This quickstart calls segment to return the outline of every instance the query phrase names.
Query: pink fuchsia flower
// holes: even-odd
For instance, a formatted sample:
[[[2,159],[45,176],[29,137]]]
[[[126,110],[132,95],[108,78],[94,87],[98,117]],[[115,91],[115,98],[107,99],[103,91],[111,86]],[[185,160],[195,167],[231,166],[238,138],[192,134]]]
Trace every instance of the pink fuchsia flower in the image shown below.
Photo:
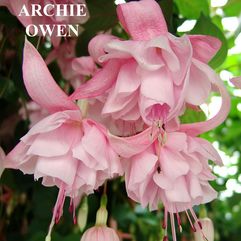
[[[62,16],[60,17],[56,16],[56,9],[55,8],[49,11],[54,11],[55,13],[53,16],[47,16],[43,14],[43,11],[39,11],[41,12],[43,16],[23,16],[25,15],[19,16],[19,15],[23,6],[24,5],[25,5],[28,12],[31,15],[32,11],[32,4],[38,4],[41,6],[41,10],[47,3],[50,4],[85,4],[85,0],[50,0],[46,2],[47,1],[39,0],[34,0],[30,1],[26,0],[15,0],[7,1],[9,0],[5,0],[0,3],[0,6],[6,6],[12,14],[16,16],[23,25],[23,26],[27,27],[29,25],[33,24],[37,26],[41,24],[46,24],[50,25],[51,30],[54,24],[82,24],[86,22],[90,16],[86,8],[86,16]],[[53,45],[57,47],[60,43],[61,39],[60,37],[56,37],[56,31],[52,34],[51,40],[53,44]]]
[[[52,61],[57,60],[57,62],[60,68],[63,78],[70,82],[74,89],[77,89],[80,85],[86,81],[86,79],[93,75],[97,70],[97,67],[93,60],[90,56],[78,57],[76,57],[75,50],[76,45],[76,41],[75,39],[71,39],[71,40],[65,42],[56,48],[53,49],[47,57],[45,61],[47,65],[51,63]]]
[[[241,77],[234,77],[236,78],[232,78],[230,81],[234,86],[240,89],[241,89]]]
[[[146,124],[150,125],[155,121],[167,122],[176,118],[184,112],[185,104],[198,105],[204,102],[208,96],[217,77],[213,71],[208,67],[206,63],[216,52],[220,46],[220,42],[213,37],[205,36],[188,36],[176,37],[168,33],[166,24],[163,15],[159,6],[154,0],[141,0],[143,1],[133,2],[118,5],[117,10],[118,16],[121,23],[124,28],[131,36],[133,40],[123,41],[109,35],[99,35],[92,40],[89,45],[89,51],[92,57],[103,66],[102,70],[84,85],[83,85],[70,97],[74,99],[85,98],[87,92],[92,91],[92,96],[98,96],[109,90],[108,98],[103,108],[102,113],[106,115],[110,115],[115,119],[123,119],[131,121],[135,121],[141,116]]]
[[[45,63],[35,48],[26,40],[24,50],[23,73],[24,83],[31,98],[43,108],[47,109],[50,115],[34,125],[26,135],[22,137],[20,142],[7,156],[4,167],[18,169],[28,174],[34,174],[35,179],[43,178],[42,183],[46,186],[51,186],[55,185],[60,189],[53,213],[53,217],[50,228],[50,233],[54,223],[60,219],[64,202],[66,196],[70,196],[71,200],[71,205],[74,211],[75,204],[82,195],[91,193],[101,185],[103,184],[105,180],[122,174],[122,169],[118,155],[114,151],[111,147],[107,138],[107,132],[104,127],[89,119],[84,119],[80,110],[57,85],[49,72]]]
[[[195,223],[195,226],[197,230],[194,234],[194,240],[197,241],[204,241],[202,240],[214,241],[214,228],[212,220],[208,218],[202,218],[204,219],[199,219],[199,224]],[[200,224],[201,225],[202,229],[199,228]]]
[[[4,165],[5,157],[6,159],[5,153],[1,147],[0,148],[0,178],[4,170]]]
[[[171,222],[173,239],[175,241],[176,237],[175,222],[174,217],[176,216],[178,225],[181,231],[181,221],[179,217],[179,212],[185,211],[190,222],[192,229],[196,230],[190,215],[197,223],[198,220],[193,210],[193,206],[209,202],[216,198],[216,191],[212,188],[208,182],[215,179],[207,162],[210,160],[219,165],[223,165],[221,159],[217,152],[209,142],[201,138],[195,137],[179,131],[170,131],[163,126],[160,126],[151,131],[150,128],[135,136],[124,138],[110,136],[112,147],[125,158],[125,176],[127,193],[130,198],[140,203],[144,207],[148,206],[152,210],[158,209],[158,205],[162,202],[165,208],[164,222],[163,226],[166,233],[167,228],[169,213]],[[166,239],[168,233],[164,234]]]
[[[104,226],[94,226],[86,231],[83,236],[82,235],[81,241],[94,241],[92,240],[99,241],[120,241],[120,240],[114,229]]]

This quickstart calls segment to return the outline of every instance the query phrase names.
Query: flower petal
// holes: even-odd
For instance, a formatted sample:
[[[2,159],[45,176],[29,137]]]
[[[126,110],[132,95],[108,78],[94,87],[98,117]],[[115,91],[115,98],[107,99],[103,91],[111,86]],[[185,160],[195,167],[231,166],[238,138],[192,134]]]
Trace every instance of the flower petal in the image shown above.
[[[218,113],[212,118],[206,121],[193,123],[189,124],[184,124],[180,125],[180,131],[184,131],[190,135],[199,135],[203,133],[213,129],[222,123],[226,118],[229,112],[230,108],[230,97],[223,82],[222,81],[218,76],[214,75],[213,76],[212,82],[215,87],[217,87],[222,99],[222,104],[220,108]]]
[[[31,43],[26,39],[25,41],[23,65],[23,77],[26,88],[29,94],[34,101],[38,103],[41,107],[45,108],[50,112],[55,112],[63,110],[71,110],[78,109],[76,105],[70,100],[69,100],[67,95],[61,89],[56,83],[50,73],[44,61],[40,55]]]
[[[69,155],[65,155],[56,157],[47,157],[49,158],[43,157],[38,157],[37,163],[35,169],[35,178],[39,178],[45,176],[49,176],[55,178],[57,178],[65,182],[66,184],[71,185],[73,184],[76,173],[76,172],[78,165],[78,160],[72,157],[71,154],[67,154]]]
[[[234,86],[240,89],[241,89],[241,77],[235,77],[237,78],[232,78],[230,81]]]
[[[208,63],[214,56],[220,48],[221,46],[221,41],[218,39],[212,36],[204,35],[188,35],[189,38],[193,48],[193,58],[195,58],[205,63]]]
[[[90,43],[89,41],[88,50],[90,55],[96,63],[103,64],[99,60],[100,57],[105,55],[106,54],[105,49],[106,45],[112,40],[116,39],[118,38],[112,35],[106,34],[100,34],[91,39]]]
[[[189,104],[196,105],[200,105],[204,103],[208,97],[211,90],[211,83],[213,74],[209,72],[210,68],[206,68],[206,65],[205,65],[200,62],[194,62],[191,66],[190,77],[189,86],[188,86],[186,95],[185,99]]]
[[[109,133],[109,137],[110,143],[114,150],[121,156],[127,158],[142,152],[148,148],[153,142],[157,133],[157,130],[153,130],[156,131],[152,133],[153,139],[151,136],[151,128],[149,128],[138,134],[134,136],[124,138],[115,136]]]
[[[155,155],[147,151],[146,151],[142,153],[138,155],[137,155],[130,160],[129,161],[131,162],[131,166],[130,177],[129,186],[131,189],[131,186],[142,182],[144,179],[145,181],[146,176],[150,174],[154,167],[158,159],[159,158]]]
[[[74,58],[71,64],[72,65],[72,69],[77,72],[77,73],[82,75],[87,76],[93,75],[97,68],[92,58],[88,56],[89,57],[84,57]]]
[[[102,95],[103,94],[109,89],[111,88],[117,77],[119,71],[120,65],[120,61],[112,60],[113,61],[109,61],[104,65],[103,69],[96,73],[93,78],[88,81],[84,84],[81,85],[70,97],[71,100],[90,98]]]

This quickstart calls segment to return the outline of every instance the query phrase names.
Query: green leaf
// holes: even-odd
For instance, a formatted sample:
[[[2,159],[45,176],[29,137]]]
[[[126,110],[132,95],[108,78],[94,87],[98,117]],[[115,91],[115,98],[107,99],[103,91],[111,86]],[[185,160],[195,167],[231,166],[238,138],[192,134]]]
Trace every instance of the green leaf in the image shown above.
[[[213,36],[221,40],[222,44],[222,45],[220,49],[214,57],[209,63],[209,64],[212,68],[216,68],[222,64],[225,60],[227,56],[228,48],[227,40],[225,37],[223,32],[214,24],[210,18],[205,16],[202,13],[201,15],[193,29],[190,33],[193,34],[200,34]]]
[[[198,19],[201,13],[206,14],[204,15],[209,15],[209,5],[207,0],[175,0],[175,4],[176,3],[180,13],[182,16],[191,19]]]
[[[227,4],[223,7],[223,10],[226,16],[230,17],[235,16],[235,17],[240,15],[241,13],[241,1],[239,0],[229,0]]]
[[[183,116],[180,117],[181,123],[189,123],[205,121],[206,119],[205,113],[202,111],[194,111],[194,110],[189,108],[188,110],[187,108]]]

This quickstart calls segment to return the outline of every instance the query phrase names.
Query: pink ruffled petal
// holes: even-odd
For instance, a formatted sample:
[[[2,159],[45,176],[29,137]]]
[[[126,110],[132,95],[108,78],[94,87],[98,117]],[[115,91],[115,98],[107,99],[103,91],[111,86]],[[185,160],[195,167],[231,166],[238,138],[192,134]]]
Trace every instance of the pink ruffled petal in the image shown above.
[[[197,149],[197,153],[199,150],[199,152],[203,151],[201,149],[202,147],[205,155],[206,154],[205,156],[204,154],[204,156],[213,161],[220,166],[224,165],[223,164],[222,160],[219,154],[216,149],[215,149],[211,143],[204,139],[200,138],[195,138],[195,139],[201,146],[201,148],[200,147]]]
[[[74,58],[71,64],[72,65],[72,69],[77,72],[77,73],[85,76],[89,76],[94,74],[97,69],[97,68],[92,58],[90,57],[80,57],[78,58]]]
[[[208,97],[210,93],[211,89],[211,84],[214,73],[212,70],[210,74],[210,67],[206,68],[206,65],[205,65],[200,62],[193,62],[192,67],[191,65],[190,78],[189,85],[186,93],[186,97],[185,98],[187,103],[194,105],[200,105],[204,103]]]
[[[128,112],[134,106],[137,104],[137,97],[135,92],[138,88],[140,84],[140,79],[136,72],[136,63],[134,62],[129,61],[124,65],[122,66],[118,75],[117,80],[115,86],[110,92],[108,96],[107,100],[102,111],[103,114],[105,114],[117,112],[121,111]],[[130,102],[132,102],[132,106],[131,104]]]
[[[138,41],[128,40],[124,41],[118,40],[112,40],[106,45],[105,49],[107,53],[99,58],[101,62],[104,62],[110,59],[116,58],[119,59],[129,59],[133,57],[141,68],[149,70],[154,70],[158,69],[164,65],[164,63],[160,57],[157,53],[156,49],[151,46],[149,46],[149,42],[143,41]],[[165,38],[167,37],[163,36],[158,37],[160,38],[167,39]]]
[[[165,20],[159,5],[155,1],[151,0],[143,0],[138,2],[132,2],[118,5],[117,10],[118,17],[122,25],[125,29],[131,36],[135,40],[148,40],[159,35],[167,33],[167,28]]]
[[[131,176],[131,182],[129,182],[129,185],[130,187],[136,184],[141,183],[144,179],[145,181],[146,176],[150,174],[150,173],[153,169],[158,159],[159,158],[155,155],[151,153],[146,151],[136,156],[129,161],[133,162],[131,164],[130,178]]]
[[[100,34],[91,39],[91,40],[89,43],[88,48],[90,56],[91,56],[96,63],[101,64],[103,63],[99,61],[99,59],[100,57],[105,55],[106,54],[105,49],[107,44],[111,41],[115,39],[117,39],[118,38],[112,35],[106,34]]]
[[[161,171],[163,171],[164,175],[168,177],[171,180],[169,181],[175,180],[175,179],[188,173],[189,169],[189,165],[188,165],[180,154],[172,151],[167,148],[163,148],[165,149],[161,149],[160,154],[160,163]]]
[[[170,181],[170,179],[168,179],[162,172],[158,173],[157,170],[153,176],[153,179],[156,184],[161,188],[167,190],[171,190],[173,187],[173,182]]]
[[[19,165],[24,162],[26,158],[25,157],[26,151],[28,150],[28,146],[26,146],[23,142],[19,142],[12,151],[9,152],[4,161],[4,167],[7,168],[11,168],[15,169],[19,168]]]
[[[241,77],[235,77],[237,78],[232,78],[230,81],[234,86],[240,89],[241,89]]]
[[[142,152],[148,148],[153,142],[157,133],[157,130],[153,130],[156,131],[152,133],[153,139],[151,136],[151,128],[148,128],[139,134],[134,136],[123,138],[115,136],[109,133],[109,137],[110,143],[114,150],[121,156],[127,158]]]
[[[74,158],[72,158],[71,154],[67,154],[69,155],[65,155],[56,157],[47,157],[49,158],[43,157],[38,157],[38,160],[35,169],[35,178],[39,178],[45,176],[49,176],[53,178],[57,178],[69,185],[73,184],[76,173],[76,172],[78,165],[78,160]]]
[[[28,143],[29,140],[31,140],[31,137],[37,134],[44,133],[51,131],[58,128],[59,127],[68,120],[79,122],[81,121],[81,114],[79,110],[75,110],[77,111],[68,111],[58,112],[51,115],[38,122],[37,124],[32,127],[26,135],[21,138],[22,141],[26,143]]]
[[[66,154],[70,149],[72,145],[72,143],[77,141],[77,139],[80,139],[81,134],[80,129],[78,126],[74,126],[70,124],[65,124],[60,127],[59,128],[52,131],[43,133],[38,135],[35,140],[31,143],[31,145],[27,152],[27,155],[37,155],[45,157],[61,156]]]
[[[202,187],[201,186],[200,181],[197,176],[193,175],[190,175],[188,180],[189,186],[190,194],[193,200],[194,199],[195,199],[199,197],[202,197],[203,195]]]
[[[221,41],[218,39],[212,36],[198,35],[188,35],[189,38],[191,42],[193,49],[193,58],[197,59],[205,63],[207,63],[213,58],[220,48],[221,46]]]
[[[169,202],[191,202],[191,198],[188,191],[188,187],[186,181],[184,177],[179,177],[175,182],[172,190],[165,190],[166,196]]]
[[[167,140],[165,144],[168,148],[172,150],[177,151],[185,150],[187,147],[187,135],[185,133],[179,132],[169,132],[167,136]]]
[[[204,183],[202,184],[203,196],[202,204],[204,204],[212,201],[217,198],[217,192],[212,188],[210,184],[206,182],[207,183]]]
[[[98,165],[95,166],[95,169],[101,169],[99,170],[108,169],[107,151],[107,145],[106,140],[103,134],[94,126],[93,126],[87,129],[84,125],[84,135],[82,139],[82,145],[84,149],[92,158],[96,160]]]
[[[158,102],[165,103],[170,106],[174,106],[174,101],[173,84],[168,74],[164,68],[158,69],[160,70],[150,72],[144,71],[142,71],[141,75],[142,81],[140,90],[141,94],[148,98],[155,100]]]
[[[31,43],[26,39],[25,41],[23,67],[23,76],[25,85],[28,92],[32,99],[36,102],[42,107],[47,109],[50,112],[55,112],[63,110],[74,110],[78,108],[68,97],[60,88],[56,83],[52,77],[44,61],[40,55]]]

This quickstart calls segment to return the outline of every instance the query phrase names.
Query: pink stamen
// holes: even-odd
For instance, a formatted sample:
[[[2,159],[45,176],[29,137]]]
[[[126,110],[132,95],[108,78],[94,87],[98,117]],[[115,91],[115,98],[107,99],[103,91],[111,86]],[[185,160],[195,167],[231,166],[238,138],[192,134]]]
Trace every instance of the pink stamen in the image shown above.
[[[163,229],[167,229],[168,218],[168,214],[166,208],[164,210],[164,218],[162,227]]]
[[[190,210],[193,217],[195,221],[198,225],[203,236],[203,239],[207,241],[208,241],[208,240],[202,230],[202,225],[200,221],[197,217],[193,209],[191,208]]]
[[[49,226],[48,235],[47,233],[46,240],[50,240],[51,235],[52,231],[53,228],[55,223],[58,223],[61,217],[63,212],[63,208],[65,197],[65,188],[63,182],[60,187],[57,199],[53,210],[53,214],[51,222]]]
[[[76,214],[76,206],[74,200],[74,198],[72,199],[73,201],[72,200],[73,204],[73,223],[76,224],[77,223]]]
[[[182,233],[182,231],[181,220],[178,212],[176,212],[177,222],[178,222],[179,232]]]
[[[75,215],[73,218],[73,222],[75,226],[77,223],[77,219]]]
[[[190,207],[190,211],[195,221],[199,226],[199,227],[202,231],[202,225],[198,218],[197,217],[193,209],[191,208]]]
[[[69,209],[69,212],[72,213],[73,213],[73,199],[71,198]]]
[[[174,218],[174,214],[172,213],[170,213],[171,226],[172,232],[173,241],[177,241],[176,236],[175,222]]]
[[[185,211],[188,218],[190,224],[193,232],[196,232],[196,228],[195,228],[189,215],[187,210]]]

